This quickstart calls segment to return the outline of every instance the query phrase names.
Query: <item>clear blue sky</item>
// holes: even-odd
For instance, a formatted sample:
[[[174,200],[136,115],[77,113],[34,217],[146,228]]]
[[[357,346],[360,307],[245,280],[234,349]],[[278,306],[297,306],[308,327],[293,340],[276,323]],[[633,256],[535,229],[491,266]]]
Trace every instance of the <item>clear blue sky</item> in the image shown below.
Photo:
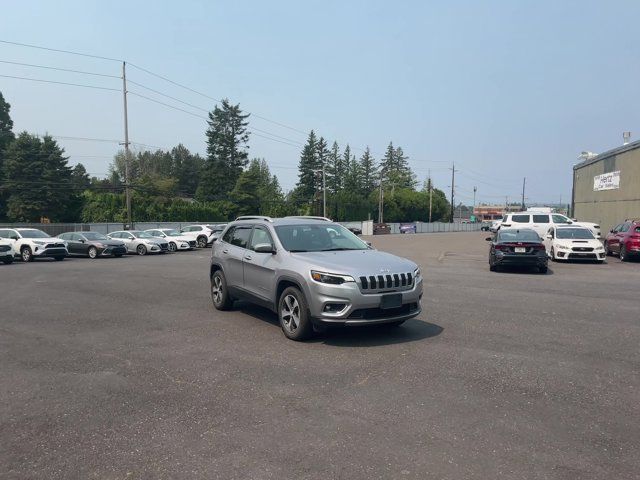
[[[581,150],[600,152],[622,144],[622,131],[631,130],[635,139],[640,138],[640,28],[640,2],[634,1],[440,1],[225,1],[59,1],[4,2],[1,39],[125,59],[217,98],[228,97],[246,110],[307,132],[312,128],[329,140],[359,148],[369,145],[378,158],[390,140],[403,147],[421,181],[430,167],[437,187],[448,190],[451,162],[456,162],[458,199],[471,204],[473,185],[478,187],[478,201],[499,202],[518,196],[525,175],[529,202],[568,201],[571,189],[571,168]],[[121,93],[29,82],[0,77],[0,89],[11,104],[16,129],[56,135],[113,139],[123,138]],[[181,142],[194,151],[204,152],[204,120],[130,96],[130,140],[167,148]],[[0,44],[0,60],[47,65],[119,75],[119,63],[78,57]],[[286,190],[296,183],[299,148],[254,136],[251,141],[251,155],[266,158]],[[103,175],[118,144],[61,140],[73,163],[83,162],[91,173]],[[12,75],[121,88],[119,79],[85,76],[0,63],[0,75]],[[213,108],[213,102],[131,68],[128,78],[205,109]],[[305,135],[253,117],[251,126],[303,144]],[[162,100],[132,84],[129,89]]]

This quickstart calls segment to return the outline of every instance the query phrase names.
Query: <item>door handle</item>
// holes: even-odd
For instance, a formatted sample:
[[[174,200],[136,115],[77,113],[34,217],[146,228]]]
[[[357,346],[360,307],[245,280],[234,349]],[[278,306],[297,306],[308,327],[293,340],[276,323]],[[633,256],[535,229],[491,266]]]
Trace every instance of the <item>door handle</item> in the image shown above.
[[[251,255],[247,255],[243,258],[247,260],[252,260],[252,256]]]
[[[229,250],[228,252],[228,249],[224,249],[222,252],[222,253],[227,254],[228,254]]]

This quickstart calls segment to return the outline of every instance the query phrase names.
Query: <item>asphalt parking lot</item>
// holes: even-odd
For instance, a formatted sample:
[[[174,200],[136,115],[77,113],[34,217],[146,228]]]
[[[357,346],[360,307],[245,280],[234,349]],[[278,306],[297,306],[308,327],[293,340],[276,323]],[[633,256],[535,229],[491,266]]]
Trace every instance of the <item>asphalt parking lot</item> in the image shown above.
[[[239,304],[234,312],[215,312],[211,306],[207,274],[209,250],[119,259],[72,259],[0,266],[0,478],[69,479],[187,478],[192,479],[625,479],[640,478],[640,262],[624,263],[613,257],[605,264],[551,264],[547,276],[525,271],[488,272],[486,232],[373,237],[375,247],[411,258],[422,266],[426,289],[422,315],[397,329],[375,327],[342,329],[325,333],[304,344],[285,339],[274,315],[260,308]]]

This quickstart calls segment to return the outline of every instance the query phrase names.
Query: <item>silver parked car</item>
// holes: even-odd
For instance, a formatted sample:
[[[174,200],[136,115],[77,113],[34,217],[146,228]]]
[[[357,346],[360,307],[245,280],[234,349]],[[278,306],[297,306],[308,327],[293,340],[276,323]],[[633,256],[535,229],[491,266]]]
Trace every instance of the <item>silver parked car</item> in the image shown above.
[[[420,270],[414,262],[374,249],[343,226],[327,220],[303,218],[240,217],[227,227],[220,238],[213,244],[210,270],[212,302],[216,309],[225,310],[231,308],[235,299],[244,299],[266,307],[277,313],[284,334],[290,339],[301,340],[311,335],[314,326],[385,323],[399,325],[421,312],[422,278]]]
[[[125,244],[128,253],[135,253],[139,255],[145,255],[148,253],[166,253],[168,250],[168,243],[163,239],[155,237],[148,233],[143,231],[133,230],[127,231],[118,231],[109,233],[108,237],[115,240],[120,240]]]

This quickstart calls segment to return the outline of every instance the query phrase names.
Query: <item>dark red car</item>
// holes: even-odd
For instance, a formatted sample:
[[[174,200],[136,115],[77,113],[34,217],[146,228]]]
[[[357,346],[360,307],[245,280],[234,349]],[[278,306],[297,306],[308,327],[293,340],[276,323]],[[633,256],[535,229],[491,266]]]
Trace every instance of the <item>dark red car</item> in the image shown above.
[[[610,231],[605,240],[604,247],[607,255],[618,254],[621,261],[628,261],[631,256],[636,256],[640,255],[640,220],[627,220],[623,223],[618,225]]]

